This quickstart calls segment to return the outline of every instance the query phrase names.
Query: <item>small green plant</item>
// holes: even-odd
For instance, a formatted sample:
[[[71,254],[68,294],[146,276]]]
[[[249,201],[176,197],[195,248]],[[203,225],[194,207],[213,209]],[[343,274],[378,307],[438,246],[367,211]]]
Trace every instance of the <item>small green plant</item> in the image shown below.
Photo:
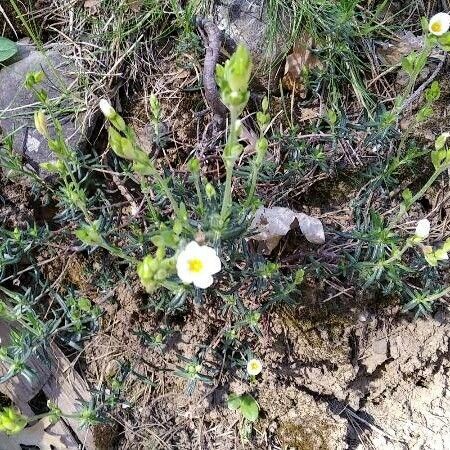
[[[230,394],[227,402],[229,410],[238,411],[243,417],[243,418],[249,422],[254,422],[258,419],[259,415],[259,406],[255,399],[251,395],[247,394],[239,395],[234,394]]]
[[[48,411],[44,413],[29,417],[22,415],[19,411],[12,407],[5,407],[0,410],[0,433],[4,433],[8,435],[12,435],[20,433],[29,423],[39,420],[45,417],[49,418],[51,423],[56,423],[62,418],[73,418],[79,420],[80,426],[83,427],[88,427],[100,423],[98,411],[89,404],[83,404],[81,408],[77,413],[71,414],[64,413],[58,406],[49,401],[47,403]]]

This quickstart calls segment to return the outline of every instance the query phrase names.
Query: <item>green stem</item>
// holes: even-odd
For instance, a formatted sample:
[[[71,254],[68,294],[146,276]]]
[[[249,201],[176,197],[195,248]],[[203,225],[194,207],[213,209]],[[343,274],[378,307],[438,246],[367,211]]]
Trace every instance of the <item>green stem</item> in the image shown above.
[[[237,160],[225,160],[226,178],[221,211],[220,217],[223,224],[228,217],[232,204],[232,197],[231,193],[232,187],[232,180],[234,165]],[[230,130],[227,142],[227,146],[233,146],[238,143],[238,138],[236,132],[236,128],[235,124],[238,117],[237,110],[231,106],[230,113]]]
[[[396,253],[392,256],[386,260],[382,262],[382,265],[385,266],[395,261],[401,260],[401,258],[406,251],[410,248],[412,247],[412,243],[409,241],[407,241],[407,242],[401,250],[397,253]]]
[[[428,190],[442,173],[449,169],[450,169],[450,164],[445,164],[436,170],[427,182],[412,198],[409,204],[412,205],[420,199]],[[407,213],[407,209],[401,209],[389,226],[389,229],[392,229],[403,217]]]
[[[256,186],[257,178],[260,166],[255,162],[252,168],[251,181],[250,188],[249,190],[247,203],[250,203],[254,196],[256,190]]]
[[[200,210],[203,211],[204,209],[204,205],[203,198],[200,185],[200,177],[198,173],[195,173],[194,176],[194,182],[197,194],[198,200],[198,205]]]
[[[174,197],[173,196],[171,191],[167,185],[166,181],[165,181],[156,169],[155,170],[154,177],[162,189],[169,200],[170,203],[175,214],[178,214],[179,210],[177,203]]]
[[[222,205],[221,214],[221,219],[223,223],[228,216],[231,207],[232,201],[231,191],[232,185],[233,165],[229,164],[230,165],[226,164],[226,176],[225,187]]]

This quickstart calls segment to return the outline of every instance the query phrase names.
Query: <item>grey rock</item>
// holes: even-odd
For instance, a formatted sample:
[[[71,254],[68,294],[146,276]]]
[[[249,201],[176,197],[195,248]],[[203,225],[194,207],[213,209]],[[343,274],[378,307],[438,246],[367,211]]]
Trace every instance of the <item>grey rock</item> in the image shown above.
[[[289,50],[291,45],[288,38],[289,32],[289,19],[285,18],[281,21],[283,25],[278,28],[274,37],[269,40],[269,29],[270,25],[267,10],[267,1],[263,0],[217,0],[214,5],[214,19],[220,29],[224,31],[227,39],[236,44],[243,43],[249,50],[253,58],[256,81],[264,88],[272,90],[278,86],[278,79],[282,74],[280,64],[283,57]]]
[[[45,138],[40,135],[34,128],[34,113],[39,106],[34,93],[24,88],[25,75],[30,72],[43,71],[46,75],[44,81],[39,87],[47,92],[49,99],[63,98],[65,91],[76,81],[70,73],[71,65],[58,50],[49,50],[45,54],[36,50],[25,42],[19,44],[19,51],[15,58],[16,60],[0,70],[0,129],[3,137],[13,136],[13,149],[23,155],[23,160],[38,172],[40,163],[54,160],[55,158],[48,146]],[[67,115],[63,117],[58,117],[63,127],[63,133],[72,147],[80,146],[85,142],[75,123],[73,116]],[[70,107],[70,99],[62,101],[61,106]],[[49,123],[50,134],[54,136],[54,131]]]

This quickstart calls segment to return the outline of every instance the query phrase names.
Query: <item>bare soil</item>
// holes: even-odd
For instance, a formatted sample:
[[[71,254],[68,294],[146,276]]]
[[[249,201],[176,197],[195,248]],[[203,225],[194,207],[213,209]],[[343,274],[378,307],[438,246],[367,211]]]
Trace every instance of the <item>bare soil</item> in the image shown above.
[[[103,308],[99,332],[86,342],[82,356],[76,358],[76,367],[93,387],[111,383],[129,362],[133,371],[125,380],[120,396],[131,404],[132,408],[117,408],[111,415],[111,424],[96,427],[95,434],[99,450],[120,449],[227,450],[234,449],[309,450],[372,449],[395,450],[447,450],[450,446],[450,328],[448,307],[439,306],[432,317],[415,319],[401,311],[401,306],[392,298],[359,294],[357,288],[340,287],[339,295],[319,279],[308,279],[302,296],[294,306],[277,306],[263,317],[260,337],[245,335],[265,367],[253,384],[244,383],[239,368],[224,370],[224,358],[219,345],[221,330],[226,323],[215,301],[210,298],[200,305],[189,303],[184,310],[163,321],[163,315],[150,307],[135,274],[125,269],[122,279],[108,269],[114,262],[100,249],[92,255],[64,253],[41,268],[50,283],[57,282],[63,293],[69,285]],[[182,173],[187,156],[200,140],[209,118],[203,114],[198,65],[164,60],[148,82],[130,101],[125,112],[144,146],[153,139],[149,125],[148,92],[156,92],[162,104],[165,131],[173,144],[167,152],[161,152],[159,161]],[[353,225],[348,201],[357,189],[348,178],[329,175],[306,181],[291,198],[297,206],[322,218],[328,227],[349,230]],[[25,185],[4,181],[1,186],[0,219],[9,229],[46,218],[45,209]],[[198,384],[194,392],[188,395],[185,380],[174,375],[173,370],[181,364],[179,356],[192,357],[204,351],[205,364],[215,376],[215,384]],[[226,409],[226,394],[251,392],[261,406],[261,418],[247,436],[244,422],[237,413]],[[314,250],[296,240],[288,244],[283,240],[286,266],[300,264],[303,253]],[[138,332],[152,334],[167,326],[172,332],[164,349],[158,350],[144,343]],[[442,123],[435,122],[415,131],[419,140],[427,141],[442,131]],[[439,121],[449,115],[448,94],[437,106]],[[214,151],[208,149],[211,172],[206,175],[219,177]],[[310,113],[315,117],[317,106],[308,110],[300,108],[296,117],[299,122]],[[246,299],[249,307],[258,305],[258,299]],[[53,255],[52,251],[37,258],[41,262]],[[105,291],[103,281],[109,277],[110,290]],[[273,191],[268,186],[267,199],[271,202]],[[353,156],[337,155],[344,160]]]

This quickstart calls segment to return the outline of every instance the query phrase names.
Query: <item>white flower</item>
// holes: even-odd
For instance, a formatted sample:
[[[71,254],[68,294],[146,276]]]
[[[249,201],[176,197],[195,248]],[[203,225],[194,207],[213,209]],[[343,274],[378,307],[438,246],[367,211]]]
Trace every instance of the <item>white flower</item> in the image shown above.
[[[247,373],[252,376],[255,376],[259,374],[262,370],[262,362],[258,359],[250,359],[247,364]]]
[[[426,239],[429,235],[430,231],[430,223],[428,219],[422,219],[420,220],[419,220],[416,227],[415,234],[418,237],[422,239]]]
[[[106,118],[110,119],[115,116],[116,112],[109,102],[105,99],[101,99],[99,103],[99,106],[102,112]]]
[[[450,28],[450,14],[442,12],[435,15],[430,19],[429,24],[429,32],[437,36],[441,36],[447,32]]]
[[[214,249],[206,245],[200,246],[195,241],[191,241],[180,253],[177,259],[176,265],[178,277],[185,283],[193,283],[196,287],[205,289],[213,284],[213,275],[221,270],[221,262]]]

